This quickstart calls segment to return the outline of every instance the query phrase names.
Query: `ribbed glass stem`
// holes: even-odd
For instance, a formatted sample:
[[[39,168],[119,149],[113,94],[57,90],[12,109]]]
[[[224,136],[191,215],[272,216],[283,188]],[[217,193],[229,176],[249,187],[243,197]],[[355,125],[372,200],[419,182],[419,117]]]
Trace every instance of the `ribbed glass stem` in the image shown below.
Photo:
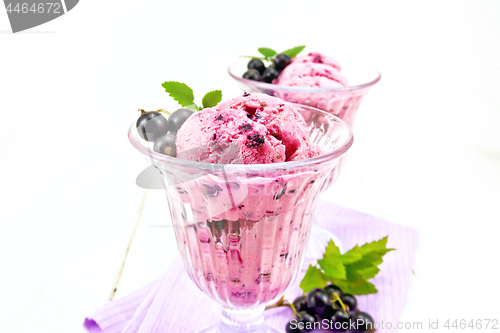
[[[219,333],[235,333],[266,332],[264,325],[264,317],[263,315],[265,308],[264,306],[258,308],[249,310],[232,310],[227,308],[221,307],[221,321],[219,327]]]

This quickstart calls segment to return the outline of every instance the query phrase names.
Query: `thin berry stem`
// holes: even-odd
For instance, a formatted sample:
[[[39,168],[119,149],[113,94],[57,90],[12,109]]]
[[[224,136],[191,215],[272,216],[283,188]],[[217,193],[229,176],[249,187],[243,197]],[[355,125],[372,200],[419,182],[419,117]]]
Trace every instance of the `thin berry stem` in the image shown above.
[[[332,293],[331,295],[333,303],[333,304],[337,301],[339,302],[343,311],[347,318],[348,315],[347,314],[348,308],[343,302],[337,293]]]
[[[266,307],[265,310],[268,310],[274,308],[285,306],[287,306],[291,308],[294,314],[294,316],[301,317],[301,316],[297,311],[294,305],[288,301],[286,300],[284,300],[284,296],[282,296],[278,302],[272,305]]]
[[[169,117],[171,115],[170,112],[166,111],[168,110],[162,109],[156,110],[158,112],[164,113],[168,115]]]

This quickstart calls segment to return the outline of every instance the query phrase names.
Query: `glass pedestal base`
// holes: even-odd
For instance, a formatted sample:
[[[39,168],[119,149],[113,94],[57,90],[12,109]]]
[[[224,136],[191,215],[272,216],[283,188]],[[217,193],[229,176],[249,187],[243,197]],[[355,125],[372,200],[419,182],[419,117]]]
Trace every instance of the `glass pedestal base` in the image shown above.
[[[264,315],[265,307],[263,306],[256,309],[244,310],[233,310],[222,307],[221,310],[221,321],[217,324],[201,330],[197,333],[284,333],[268,326],[264,323]]]
[[[249,331],[221,330],[220,325],[221,324],[218,324],[211,326],[200,331],[197,332],[200,333],[245,333],[249,332],[256,333],[284,333],[284,331],[280,331],[266,325],[262,325],[256,330]]]

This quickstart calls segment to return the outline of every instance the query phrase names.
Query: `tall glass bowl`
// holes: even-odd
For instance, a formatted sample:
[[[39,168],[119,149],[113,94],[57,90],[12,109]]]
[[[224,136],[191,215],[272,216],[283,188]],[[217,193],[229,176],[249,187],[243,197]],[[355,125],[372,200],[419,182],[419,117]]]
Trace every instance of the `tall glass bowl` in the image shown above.
[[[128,134],[130,142],[160,171],[163,184],[165,188],[178,246],[187,273],[200,290],[216,301],[221,307],[221,322],[200,332],[279,332],[263,324],[263,314],[265,306],[276,302],[295,279],[301,267],[304,252],[310,230],[316,200],[328,176],[339,164],[340,158],[352,146],[353,136],[349,127],[338,118],[318,109],[305,106],[297,106],[298,111],[306,117],[310,139],[321,147],[323,154],[311,159],[271,164],[213,164],[197,162],[171,157],[153,152],[150,144],[139,137],[135,125],[131,126]]]
[[[277,97],[286,101],[314,107],[325,111],[338,117],[352,127],[358,110],[362,100],[373,86],[381,79],[381,75],[379,71],[371,66],[357,63],[349,64],[342,63],[342,73],[347,79],[350,85],[345,87],[331,88],[292,87],[261,82],[251,80],[242,78],[243,74],[247,69],[248,58],[240,58],[228,67],[228,74],[236,81],[242,90],[250,93],[254,92],[263,93]]]

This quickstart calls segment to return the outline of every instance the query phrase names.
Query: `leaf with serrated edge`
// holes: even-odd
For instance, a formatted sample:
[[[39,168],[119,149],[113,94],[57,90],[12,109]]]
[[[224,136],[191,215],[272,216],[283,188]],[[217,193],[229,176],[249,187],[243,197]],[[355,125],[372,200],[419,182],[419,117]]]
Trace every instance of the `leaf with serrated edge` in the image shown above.
[[[354,281],[340,280],[332,280],[331,283],[337,286],[345,293],[356,295],[364,295],[368,294],[377,293],[378,291],[375,286],[371,283],[365,280],[360,277],[359,279]]]
[[[182,106],[185,107],[194,104],[194,99],[193,90],[185,84],[180,82],[172,81],[167,81],[162,84],[166,92],[176,101]]]
[[[326,285],[326,281],[327,281],[322,271],[316,267],[311,265],[309,265],[305,275],[300,284],[300,288],[306,293],[315,288],[324,288]]]
[[[372,267],[365,269],[356,271],[366,280],[368,280],[375,277],[380,271],[381,270],[377,267]],[[346,269],[348,269],[347,267]]]
[[[303,51],[306,46],[304,45],[300,46],[297,46],[286,50],[280,53],[284,53],[287,54],[290,58],[294,58],[295,57],[300,53]]]
[[[268,58],[272,57],[278,53],[274,50],[269,48],[261,47],[262,48],[258,48],[259,53],[260,53],[265,56],[264,57]]]
[[[208,108],[216,106],[222,99],[222,94],[221,90],[215,90],[209,92],[203,97],[202,102],[203,108]]]
[[[355,246],[355,247],[343,254],[341,259],[344,264],[348,264],[361,260],[363,256],[360,251],[358,245]]]
[[[318,263],[325,273],[326,276],[330,279],[346,279],[346,273],[345,268],[342,262],[341,257],[340,250],[331,239],[326,248],[322,259],[318,260]]]

